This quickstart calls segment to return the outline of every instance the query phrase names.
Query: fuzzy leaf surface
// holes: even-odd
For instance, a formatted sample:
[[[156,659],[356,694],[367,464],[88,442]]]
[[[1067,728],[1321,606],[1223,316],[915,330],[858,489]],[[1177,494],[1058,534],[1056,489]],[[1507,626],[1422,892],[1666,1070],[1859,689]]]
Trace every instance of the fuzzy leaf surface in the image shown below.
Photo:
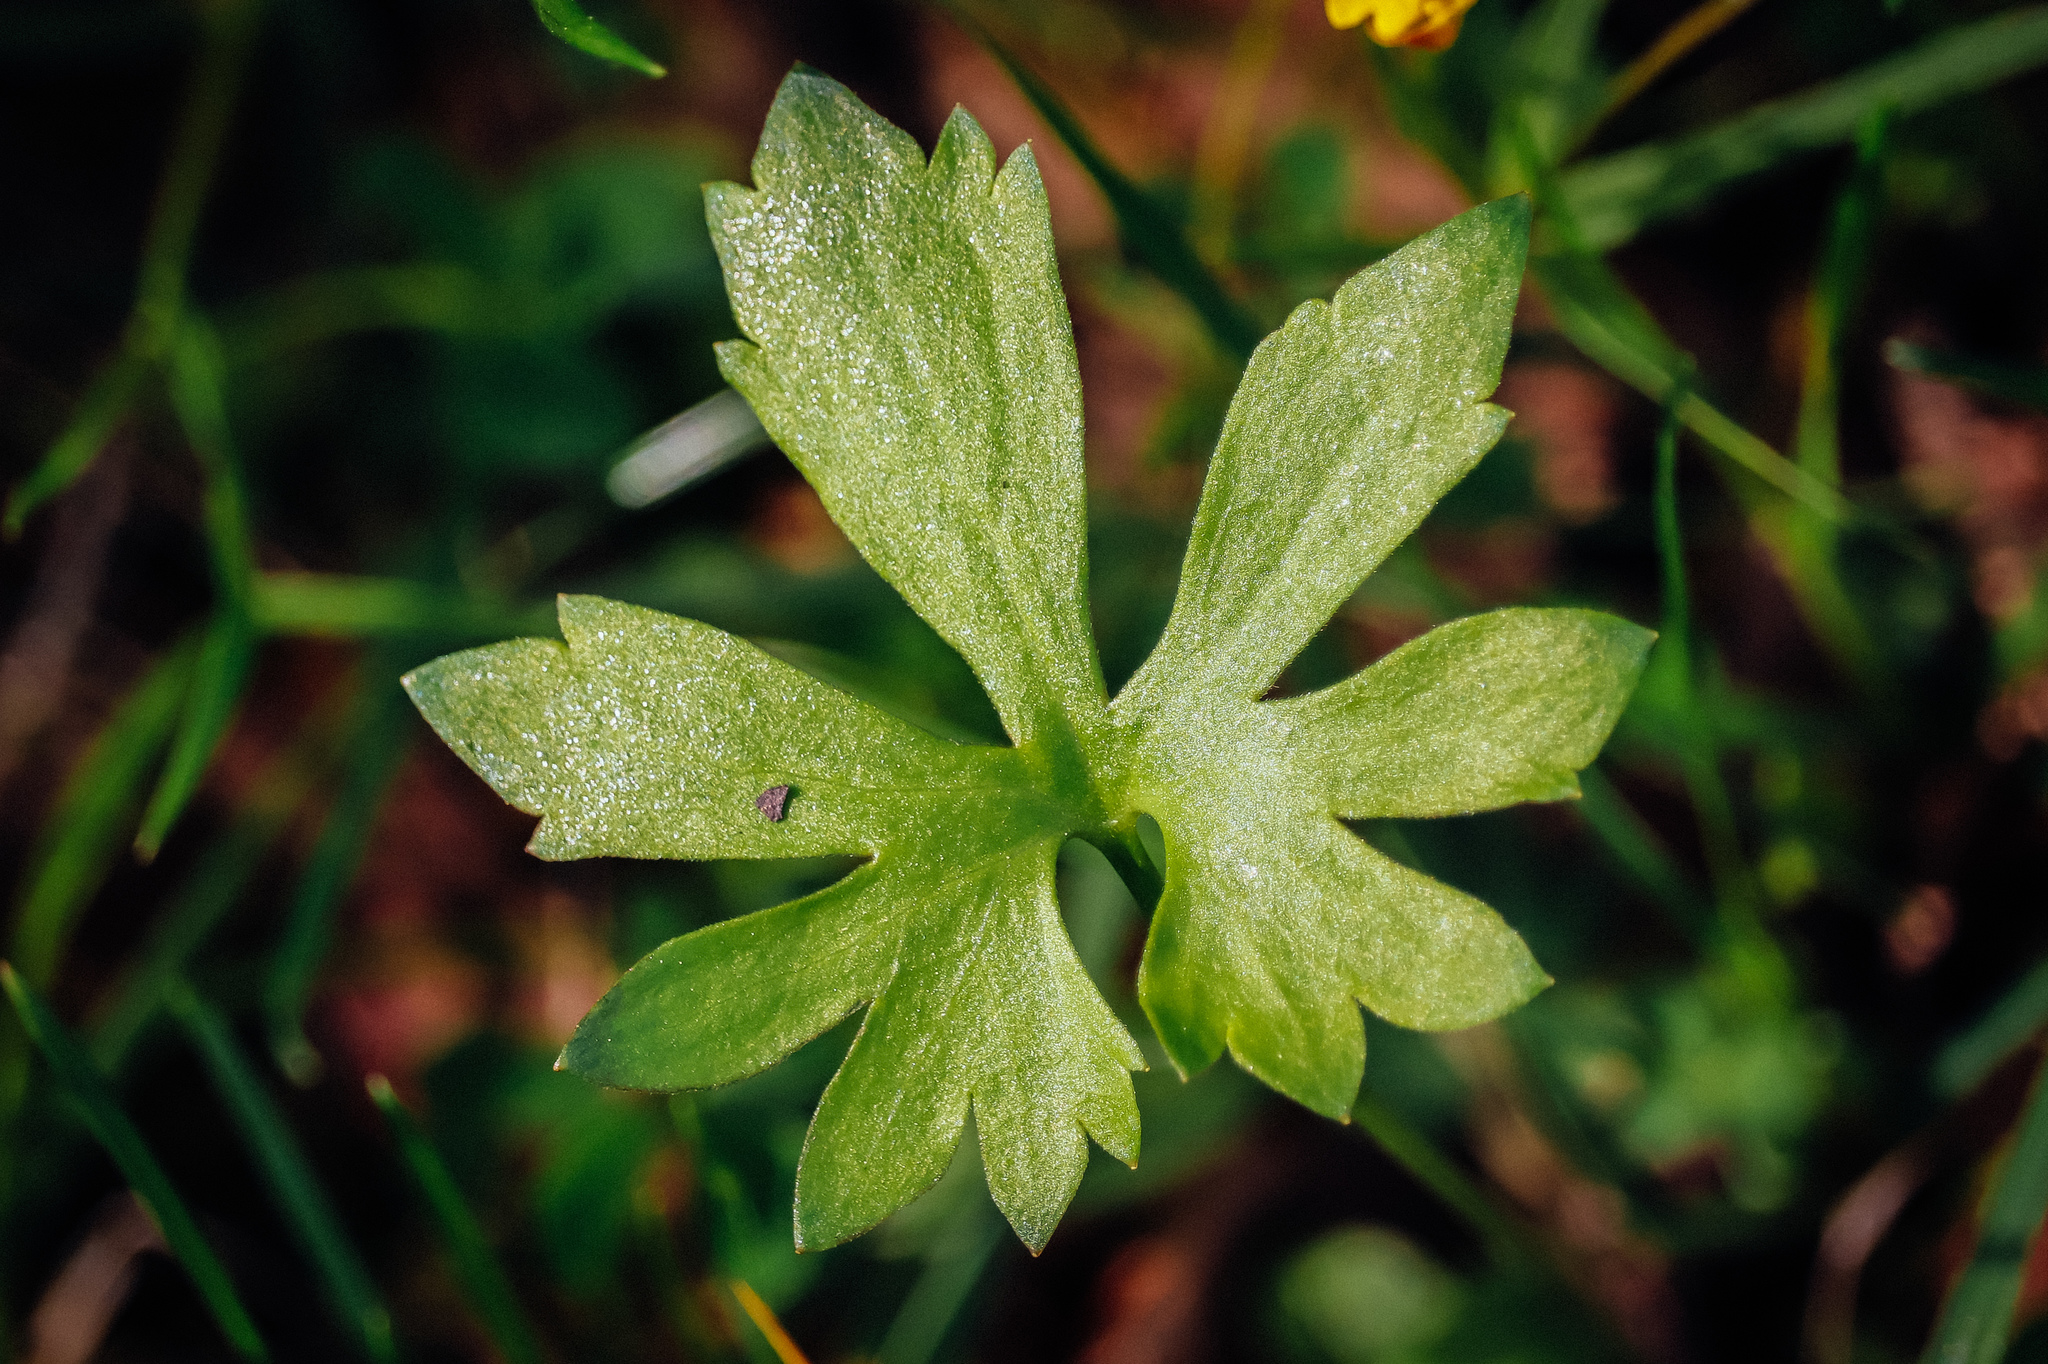
[[[566,642],[519,640],[448,656],[407,675],[408,693],[457,753],[514,805],[542,817],[530,846],[539,857],[763,857],[867,852],[874,860],[819,894],[675,939],[639,963],[586,1018],[564,1052],[564,1065],[614,1087],[674,1091],[726,1083],[765,1068],[867,1004],[862,1032],[815,1118],[798,1179],[797,1232],[801,1247],[827,1246],[860,1232],[938,1180],[973,1104],[994,1196],[1026,1242],[1041,1247],[1076,1188],[1087,1156],[1083,1129],[1124,1161],[1136,1160],[1139,1125],[1127,1071],[1143,1060],[1074,957],[1053,898],[1054,858],[1068,818],[1041,794],[1014,749],[962,747],[931,736],[706,625],[591,597],[563,597],[559,613]],[[753,802],[766,787],[792,788],[784,819],[771,822]]]
[[[817,1109],[796,1183],[798,1244],[825,1246],[867,1228],[938,1180],[972,1112],[991,1194],[1028,1245],[1043,1246],[1078,1184],[1089,1140],[1135,1161],[1139,1126],[1128,1074],[1141,1055],[1082,970],[1061,924],[1052,875],[1061,841],[1078,835],[1141,865],[1140,816],[1157,819],[1167,847],[1138,993],[1173,1062],[1190,1073],[1228,1050],[1252,1073],[1318,1111],[1341,1117],[1355,1098],[1365,1057],[1360,1003],[1406,1027],[1466,1027],[1517,1006],[1547,982],[1517,934],[1481,902],[1384,857],[1343,825],[1345,818],[1440,815],[1571,795],[1635,684],[1649,632],[1592,611],[1511,609],[1445,625],[1323,693],[1262,700],[1300,648],[1498,437],[1507,415],[1484,401],[1498,381],[1528,235],[1525,200],[1475,208],[1301,309],[1255,352],[1208,475],[1171,620],[1154,654],[1113,702],[1106,695],[1088,622],[1079,383],[1043,193],[1028,147],[1001,164],[973,119],[956,111],[931,158],[833,82],[800,68],[782,86],[746,187],[707,189],[708,214],[744,339],[720,347],[720,364],[861,552],[976,670],[1014,742],[984,747],[938,739],[712,627],[592,598],[562,600],[563,642],[523,639],[438,660],[407,678],[420,710],[473,769],[539,822],[531,848],[542,857],[776,857],[845,852],[869,860],[825,891],[672,940],[631,969],[580,1025],[562,1063],[604,1084],[664,1091],[718,1085],[758,1071],[863,1008],[862,1029]],[[790,788],[780,821],[754,803],[778,785]]]

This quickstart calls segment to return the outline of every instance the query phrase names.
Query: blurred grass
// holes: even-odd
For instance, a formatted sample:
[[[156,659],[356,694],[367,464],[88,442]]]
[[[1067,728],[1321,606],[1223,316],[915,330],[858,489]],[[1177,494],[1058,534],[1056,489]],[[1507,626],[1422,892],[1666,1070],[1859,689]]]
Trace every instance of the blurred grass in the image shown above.
[[[519,1303],[517,1294],[491,1250],[490,1244],[441,1158],[383,1075],[373,1074],[365,1081],[368,1094],[383,1114],[407,1168],[433,1216],[473,1310],[488,1331],[493,1344],[507,1364],[541,1364],[545,1356]]]
[[[89,1130],[152,1216],[170,1249],[189,1274],[206,1307],[234,1352],[243,1359],[262,1361],[270,1356],[225,1270],[139,1132],[122,1111],[93,1060],[7,962],[0,962],[0,987],[6,991],[23,1026]]]
[[[100,606],[122,648],[87,635],[62,729],[25,758],[10,990],[43,1038],[63,1035],[23,980],[91,1029],[106,1081],[72,1042],[48,1085],[6,1035],[0,1320],[25,1322],[77,1213],[109,1179],[50,1106],[68,1085],[159,1220],[176,1197],[119,1107],[135,1112],[178,1170],[259,1168],[206,1197],[227,1246],[282,1247],[276,1279],[239,1274],[280,1349],[322,1292],[373,1358],[377,1303],[409,1358],[490,1351],[506,1359],[771,1358],[723,1285],[741,1280],[816,1360],[1053,1357],[1128,1328],[1134,1283],[1194,1305],[1215,1349],[1312,1362],[1662,1358],[1649,1319],[1703,1358],[1754,1352],[1798,1319],[1794,1246],[1912,1134],[1988,1103],[2048,1019],[2039,961],[2041,747],[1987,757],[1990,709],[2024,716],[2048,635],[2048,597],[2024,495],[1937,506],[1898,474],[1908,403],[1882,364],[1950,382],[2009,455],[2043,399],[2032,183],[2045,133],[2037,80],[1992,88],[2048,58],[2043,11],[1848,13],[1813,0],[1632,10],[1591,0],[1481,1],[1446,53],[1367,51],[1277,3],[1219,17],[1088,3],[974,5],[965,27],[1104,198],[1117,245],[1062,244],[1089,384],[1096,629],[1112,681],[1143,657],[1171,600],[1189,483],[1265,321],[1400,245],[1387,206],[1532,191],[1541,212],[1531,291],[1509,372],[1613,376],[1601,499],[1564,509],[1539,386],[1514,432],[1292,667],[1287,686],[1322,686],[1428,625],[1499,603],[1603,606],[1663,623],[1654,671],[1574,811],[1367,828],[1388,851],[1501,907],[1560,983],[1499,1032],[1437,1041],[1372,1023],[1363,1142],[1318,1148],[1239,1076],[1144,1074],[1145,1164],[1090,1170],[1070,1223],[1038,1265],[1007,1250],[972,1164],[867,1242],[801,1260],[789,1250],[787,1203],[808,1113],[850,1026],[743,1086],[666,1103],[592,1092],[545,1069],[561,1031],[616,968],[668,937],[817,885],[842,864],[534,868],[444,754],[401,763],[413,727],[391,678],[448,647],[552,629],[552,593],[591,589],[706,619],[947,738],[995,738],[993,714],[961,662],[857,559],[771,460],[729,468],[666,503],[628,514],[605,499],[603,475],[633,438],[718,389],[707,343],[733,334],[695,186],[742,172],[759,114],[736,89],[824,41],[794,9],[736,37],[699,14],[604,8],[605,34],[672,57],[678,79],[649,87],[549,43],[527,13],[421,21],[421,75],[354,12],[221,1],[124,38],[82,9],[0,36],[0,58],[50,104],[78,71],[128,121],[184,79],[185,107],[143,151],[75,158],[130,188],[132,228],[30,176],[15,231],[61,221],[89,268],[0,312],[7,357],[78,335],[52,418],[20,421],[6,525],[41,554],[45,506],[117,431],[133,429],[145,477]],[[1874,1250],[1849,1338],[1860,1359],[1997,1348],[2039,1191],[2003,1176],[1981,1222],[1944,1168]],[[996,124],[1006,96],[975,91],[944,21],[847,11],[901,67],[819,59],[906,118],[957,95]],[[1100,857],[1063,855],[1060,894],[1078,952],[1143,1037],[1125,976],[1144,915]],[[388,1070],[431,1102],[432,1143],[387,1086],[370,1088],[423,1215],[406,1217],[350,1113],[361,1071]],[[249,1320],[184,1212],[171,1242],[231,1338]],[[1930,1346],[1942,1236],[1986,1246]],[[2019,606],[1973,600],[1991,552],[2023,552]],[[380,83],[426,82],[374,120],[347,111]],[[105,74],[163,43],[158,83]],[[1441,1308],[1374,1336],[1404,1293]],[[189,1103],[194,1047],[224,1103]],[[1646,1297],[1624,1309],[1603,1288],[1632,1275]]]
[[[172,980],[165,991],[165,1003],[200,1056],[273,1200],[309,1262],[315,1267],[339,1328],[354,1339],[365,1357],[380,1364],[396,1359],[390,1315],[295,1136],[223,1017],[181,980]]]
[[[2048,1208],[2048,1087],[2037,1074],[2027,1106],[1987,1198],[1970,1261],[1952,1287],[1922,1359],[1927,1364],[1995,1364],[2006,1357],[2017,1299],[2030,1254]]]

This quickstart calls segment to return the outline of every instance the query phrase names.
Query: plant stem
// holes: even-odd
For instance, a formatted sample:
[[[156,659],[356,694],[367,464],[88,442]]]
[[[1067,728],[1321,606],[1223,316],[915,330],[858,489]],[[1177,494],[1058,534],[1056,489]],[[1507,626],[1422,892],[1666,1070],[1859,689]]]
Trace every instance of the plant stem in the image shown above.
[[[1655,42],[1610,81],[1606,102],[1581,137],[1637,96],[1664,73],[1752,6],[1755,0],[1706,0],[1671,25]]]
[[[728,1281],[729,1291],[743,1312],[762,1335],[781,1364],[808,1364],[807,1358],[789,1335],[773,1311],[754,1289],[742,1279],[734,1278]]]
[[[1717,897],[1725,914],[1737,905],[1750,905],[1748,868],[1742,853],[1732,802],[1719,769],[1716,737],[1698,705],[1697,672],[1692,650],[1689,588],[1677,499],[1676,469],[1679,425],[1678,402],[1668,403],[1656,444],[1655,521],[1662,573],[1663,609],[1659,649],[1666,651],[1667,666],[1679,681],[1680,757]]]
[[[1351,1112],[1361,1128],[1395,1162],[1464,1219],[1478,1235],[1497,1268],[1523,1267],[1543,1260],[1524,1229],[1515,1223],[1475,1181],[1411,1126],[1399,1114],[1369,1093],[1361,1093]]]

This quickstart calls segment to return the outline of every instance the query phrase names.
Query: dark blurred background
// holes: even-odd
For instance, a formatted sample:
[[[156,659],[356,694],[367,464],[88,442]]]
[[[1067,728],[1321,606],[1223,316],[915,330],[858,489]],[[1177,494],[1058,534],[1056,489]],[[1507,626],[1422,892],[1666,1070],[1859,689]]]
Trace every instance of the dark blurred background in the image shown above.
[[[1380,52],[1306,0],[984,5],[620,0],[597,15],[669,72],[652,80],[556,42],[522,0],[9,0],[0,30],[0,469],[18,534],[0,550],[0,865],[7,867],[6,955],[75,1044],[69,1068],[0,1016],[0,1341],[33,1362],[233,1358],[233,1346],[106,1133],[125,1114],[276,1359],[942,1361],[1893,1361],[1917,1357],[1990,1224],[2041,1220],[2008,1173],[2048,1015],[2048,762],[2048,370],[2048,43],[2040,11],[1936,0],[1479,2],[1446,53]],[[1361,829],[1384,849],[1500,907],[1559,984],[1500,1025],[1429,1037],[1370,1022],[1369,1123],[1328,1124],[1221,1065],[1183,1085],[1159,1056],[1138,1080],[1146,1153],[1135,1173],[1102,1157],[1044,1256],[1030,1258],[989,1206],[971,1145],[938,1189],[852,1245],[796,1257],[788,1209],[805,1123],[850,1029],[727,1091],[673,1098],[602,1093],[549,1067],[570,1028],[624,966],[669,936],[830,883],[848,863],[544,865],[521,852],[529,827],[429,735],[395,686],[402,670],[452,648],[551,628],[552,594],[588,590],[712,622],[950,733],[1002,738],[964,663],[860,561],[784,458],[737,438],[700,449],[701,476],[646,507],[621,507],[605,479],[640,434],[719,391],[710,343],[734,334],[697,186],[740,178],[779,78],[798,60],[831,73],[928,147],[955,103],[1043,162],[1086,386],[1096,625],[1113,687],[1162,628],[1202,469],[1251,333],[1481,197],[1534,190],[1539,252],[1499,401],[1520,414],[1506,439],[1295,663],[1284,686],[1320,687],[1445,619],[1503,603],[1593,604],[1673,632],[1581,803]],[[1145,917],[1101,859],[1074,850],[1061,885],[1076,948],[1149,1049],[1130,986]],[[1691,615],[1673,617],[1656,530],[1656,441],[1667,409],[1684,420],[1675,487]],[[1044,116],[1069,115],[1156,214],[1122,215]],[[2022,1273],[2012,1358],[2048,1359],[2048,1261]],[[986,45],[991,38],[1046,84],[1036,106]]]

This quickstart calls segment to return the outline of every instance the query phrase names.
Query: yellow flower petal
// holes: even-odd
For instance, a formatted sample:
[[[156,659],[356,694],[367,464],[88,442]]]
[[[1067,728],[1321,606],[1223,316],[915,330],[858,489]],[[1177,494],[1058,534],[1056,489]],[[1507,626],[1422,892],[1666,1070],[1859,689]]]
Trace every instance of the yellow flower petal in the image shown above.
[[[1371,40],[1384,47],[1410,46],[1428,49],[1446,48],[1456,37],[1464,15],[1476,0],[1325,0],[1326,13],[1333,27],[1350,28],[1365,22]]]

